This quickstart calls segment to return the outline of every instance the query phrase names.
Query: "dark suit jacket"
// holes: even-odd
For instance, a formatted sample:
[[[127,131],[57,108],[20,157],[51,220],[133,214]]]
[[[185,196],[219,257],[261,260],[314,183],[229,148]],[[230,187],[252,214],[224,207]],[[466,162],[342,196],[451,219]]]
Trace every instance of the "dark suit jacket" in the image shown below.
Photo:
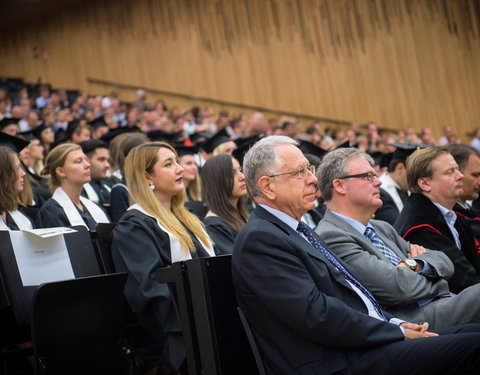
[[[452,292],[457,293],[469,286],[480,282],[480,256],[477,242],[473,234],[472,230],[462,217],[458,215],[455,223],[455,227],[458,232],[461,245],[461,251],[456,245],[452,234],[440,211],[428,198],[421,194],[412,194],[407,200],[403,209],[394,226],[398,233],[406,240],[414,244],[418,244],[430,249],[441,250],[450,258],[453,263],[455,268],[455,272],[453,276],[449,281],[449,287]]]
[[[248,222],[237,236],[232,257],[232,274],[239,304],[251,325],[261,350],[268,374],[326,374],[350,372],[349,351],[364,350],[405,339],[398,326],[369,317],[364,303],[336,269],[307,241],[295,231],[261,207],[257,206]]]

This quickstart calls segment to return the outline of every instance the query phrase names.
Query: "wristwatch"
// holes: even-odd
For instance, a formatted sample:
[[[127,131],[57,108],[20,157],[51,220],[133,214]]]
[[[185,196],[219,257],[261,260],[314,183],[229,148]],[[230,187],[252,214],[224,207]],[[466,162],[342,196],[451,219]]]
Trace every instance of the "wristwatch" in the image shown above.
[[[409,258],[407,259],[405,259],[404,262],[411,270],[415,272],[417,267],[417,263],[416,260]]]

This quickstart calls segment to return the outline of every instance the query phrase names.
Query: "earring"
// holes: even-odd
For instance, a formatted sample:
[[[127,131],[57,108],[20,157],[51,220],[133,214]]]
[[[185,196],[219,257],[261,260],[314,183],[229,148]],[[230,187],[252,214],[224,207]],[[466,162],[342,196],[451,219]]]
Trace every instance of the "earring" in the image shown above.
[[[152,182],[150,185],[149,183],[149,188],[153,191],[156,187],[155,186]]]

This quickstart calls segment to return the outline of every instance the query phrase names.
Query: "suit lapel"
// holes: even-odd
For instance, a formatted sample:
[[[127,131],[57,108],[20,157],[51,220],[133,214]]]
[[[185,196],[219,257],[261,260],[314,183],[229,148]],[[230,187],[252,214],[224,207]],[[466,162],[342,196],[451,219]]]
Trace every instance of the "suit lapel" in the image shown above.
[[[330,211],[328,209],[325,215],[324,220],[326,220],[336,227],[347,233],[351,234],[355,239],[355,240],[361,244],[362,248],[367,249],[369,253],[372,253],[380,257],[384,260],[389,261],[387,257],[375,246],[373,245],[371,241],[360,233],[354,228],[344,220]],[[384,237],[381,228],[375,227],[378,236],[401,260],[406,256],[397,248],[396,244],[392,243],[388,238]]]
[[[286,234],[290,236],[291,240],[295,242],[298,247],[305,251],[308,255],[325,264],[331,275],[341,284],[350,289],[352,288],[340,272],[336,268],[332,263],[328,260],[304,238],[297,232],[280,220],[258,205],[257,205],[253,213],[259,217],[259,218],[267,221],[275,225],[285,232]],[[315,233],[316,238],[328,249],[328,246],[324,242],[320,240],[317,234]],[[347,265],[337,258],[342,265],[347,269],[349,269]],[[355,272],[351,272],[353,276]]]

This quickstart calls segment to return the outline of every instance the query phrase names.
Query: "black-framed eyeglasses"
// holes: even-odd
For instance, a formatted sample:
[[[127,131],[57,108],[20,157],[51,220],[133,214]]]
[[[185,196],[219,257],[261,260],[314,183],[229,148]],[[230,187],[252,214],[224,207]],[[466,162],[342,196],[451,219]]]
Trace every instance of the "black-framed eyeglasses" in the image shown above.
[[[350,175],[339,177],[338,179],[360,178],[363,179],[367,180],[370,182],[374,182],[375,178],[377,178],[377,175],[371,172],[366,172],[368,173],[365,173]]]
[[[316,170],[315,166],[311,165],[309,166],[301,167],[294,171],[281,173],[279,174],[270,175],[267,177],[275,177],[283,175],[296,174],[298,178],[305,178],[309,172],[315,175]]]

